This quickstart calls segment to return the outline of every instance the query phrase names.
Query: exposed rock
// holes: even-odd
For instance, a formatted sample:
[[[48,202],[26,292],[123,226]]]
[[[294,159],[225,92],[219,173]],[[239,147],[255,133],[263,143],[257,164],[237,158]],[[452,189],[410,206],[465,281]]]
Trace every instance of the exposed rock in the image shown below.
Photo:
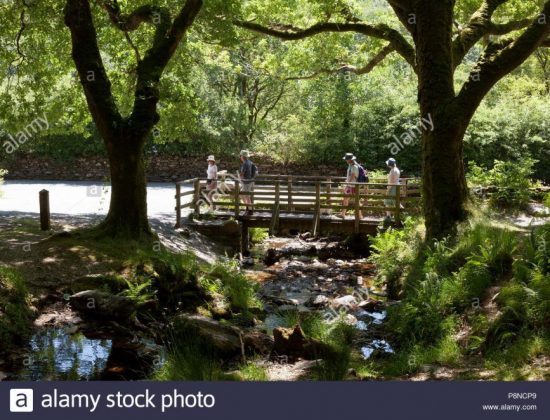
[[[369,301],[364,301],[360,302],[358,306],[363,309],[369,312],[379,312],[383,310],[384,308],[384,303],[380,301],[376,300],[367,300]]]
[[[351,295],[347,295],[333,300],[333,305],[338,308],[341,307],[345,307],[349,308],[357,306],[358,303],[356,298]]]
[[[293,328],[288,328],[278,327],[273,330],[274,341],[273,354],[276,356],[288,358],[288,360],[292,360],[302,358],[310,360],[317,359],[322,352],[324,345],[320,342],[314,339],[306,338],[300,326],[298,325]]]
[[[258,331],[252,331],[244,334],[243,336],[243,340],[246,352],[252,354],[260,354],[265,355],[269,354],[272,350],[274,345],[274,339],[267,335]]]
[[[329,299],[327,296],[323,295],[316,295],[311,301],[311,305],[318,307],[322,307],[328,305],[329,301]]]
[[[243,332],[239,328],[232,326],[224,325],[212,319],[197,315],[180,315],[177,320],[181,322],[179,328],[186,328],[202,337],[205,341],[211,345],[213,350],[223,355],[230,356],[236,356],[242,353],[243,347],[246,352],[250,354],[266,354],[270,352],[273,342],[271,337],[257,331],[249,332]]]
[[[86,290],[78,293],[70,297],[70,303],[73,309],[79,313],[84,317],[90,319],[112,319],[122,321],[126,321],[130,319],[136,310],[135,302],[130,298],[111,294],[97,290]]]
[[[115,293],[119,293],[126,288],[126,284],[122,279],[115,276],[96,274],[92,275],[88,275],[78,278],[72,282],[69,288],[72,293],[76,293],[88,290],[96,290],[106,288]]]

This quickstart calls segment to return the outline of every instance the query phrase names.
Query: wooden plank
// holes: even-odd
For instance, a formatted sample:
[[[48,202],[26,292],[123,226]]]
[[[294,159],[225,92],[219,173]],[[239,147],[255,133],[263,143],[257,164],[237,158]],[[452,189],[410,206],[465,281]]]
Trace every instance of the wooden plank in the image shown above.
[[[235,183],[234,188],[234,206],[235,212],[234,210],[235,219],[238,219],[240,211],[240,184],[238,180],[235,180],[234,183]]]
[[[181,185],[178,183],[176,183],[176,224],[175,228],[178,229],[181,227],[181,211],[182,207],[181,202]]]

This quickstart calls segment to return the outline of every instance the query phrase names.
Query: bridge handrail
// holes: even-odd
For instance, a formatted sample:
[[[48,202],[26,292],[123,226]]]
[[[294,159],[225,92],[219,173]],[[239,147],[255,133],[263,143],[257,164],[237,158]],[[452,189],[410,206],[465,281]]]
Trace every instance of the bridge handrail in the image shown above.
[[[217,189],[205,196],[207,178],[199,177],[176,182],[176,202],[177,226],[181,226],[181,209],[192,207],[195,214],[200,214],[201,204],[206,204],[211,208],[225,208],[237,218],[240,217],[241,197],[250,195],[252,208],[269,208],[272,212],[271,231],[278,225],[279,214],[284,208],[286,213],[314,213],[314,221],[313,232],[316,232],[319,225],[322,211],[332,212],[350,208],[341,201],[346,198],[354,201],[353,209],[355,213],[355,228],[358,232],[360,221],[359,216],[363,211],[374,212],[388,212],[394,215],[396,222],[400,221],[402,211],[415,211],[414,203],[420,200],[420,178],[402,178],[399,184],[390,184],[386,182],[374,183],[346,182],[344,177],[323,177],[285,176],[285,180],[274,176],[269,177],[265,176],[254,179],[255,189],[251,192],[243,192],[240,188],[241,183],[238,179],[222,180],[217,181],[225,187],[221,198],[212,195]],[[193,189],[182,193],[182,185],[193,184]],[[191,202],[182,205],[182,197],[193,196]],[[394,186],[397,194],[389,196],[386,191]],[[340,187],[351,187],[355,189],[349,195]],[[386,205],[390,199],[393,205]],[[403,203],[409,204],[406,210]],[[370,201],[371,205],[364,205]]]

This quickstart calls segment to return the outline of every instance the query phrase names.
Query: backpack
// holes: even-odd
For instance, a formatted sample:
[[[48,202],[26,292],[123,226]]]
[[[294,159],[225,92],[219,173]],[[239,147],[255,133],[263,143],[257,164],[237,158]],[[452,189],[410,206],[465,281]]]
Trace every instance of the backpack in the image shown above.
[[[368,172],[363,166],[358,164],[359,172],[357,182],[362,183],[368,183],[369,181]]]
[[[253,163],[251,163],[251,178],[255,178],[258,172],[257,166]]]

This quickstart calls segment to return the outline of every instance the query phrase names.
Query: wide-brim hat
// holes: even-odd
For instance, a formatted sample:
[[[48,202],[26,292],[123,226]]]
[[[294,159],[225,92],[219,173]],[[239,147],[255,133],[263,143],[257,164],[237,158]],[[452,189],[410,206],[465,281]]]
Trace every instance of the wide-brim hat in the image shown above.
[[[251,153],[247,150],[241,150],[240,155],[240,156],[248,158],[250,154]]]
[[[353,155],[353,153],[346,153],[344,157],[342,159],[347,161],[350,160],[356,161],[354,160],[356,160],[356,156]]]
[[[207,162],[214,161],[212,162],[216,162],[215,156],[213,155],[209,155],[207,159]]]

